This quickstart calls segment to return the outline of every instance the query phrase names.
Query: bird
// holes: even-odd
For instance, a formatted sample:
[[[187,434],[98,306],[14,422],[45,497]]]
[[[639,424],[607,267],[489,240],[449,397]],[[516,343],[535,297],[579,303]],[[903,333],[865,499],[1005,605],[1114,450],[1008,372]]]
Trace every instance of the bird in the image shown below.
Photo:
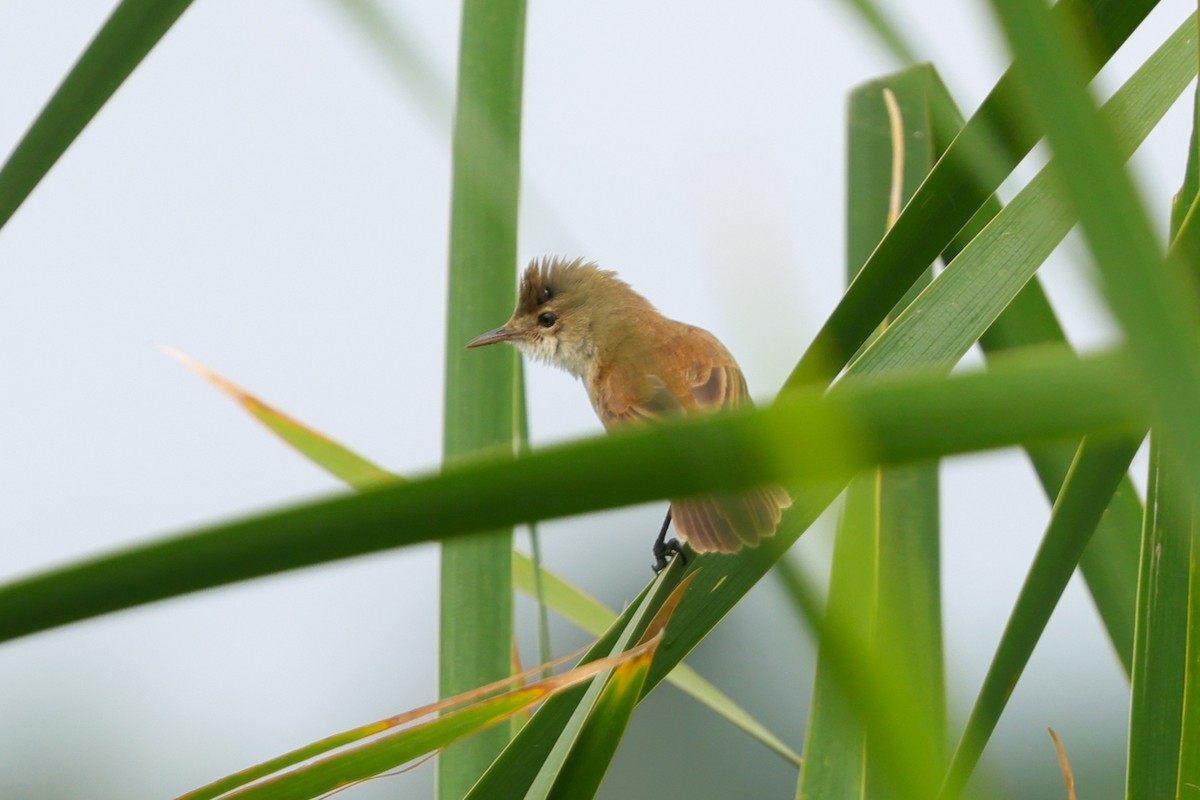
[[[673,416],[704,414],[751,404],[744,375],[730,352],[709,331],[666,317],[614,273],[586,260],[545,257],[531,261],[521,277],[516,308],[508,322],[469,341],[467,349],[502,343],[512,344],[526,357],[564,370],[583,382],[595,413],[607,430],[626,425],[654,423]],[[672,557],[684,554],[677,540],[665,540],[673,518],[677,535],[696,553],[735,553],[774,534],[791,498],[781,486],[765,486],[746,490],[670,500],[670,508],[654,546],[655,572],[661,571]]]

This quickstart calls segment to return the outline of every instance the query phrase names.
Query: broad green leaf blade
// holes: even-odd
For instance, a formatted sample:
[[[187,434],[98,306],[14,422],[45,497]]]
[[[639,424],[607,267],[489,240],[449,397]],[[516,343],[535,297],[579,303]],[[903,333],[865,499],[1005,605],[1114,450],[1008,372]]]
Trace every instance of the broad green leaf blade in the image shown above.
[[[1156,430],[1151,438],[1151,455],[1142,555],[1132,683],[1126,791],[1127,798],[1176,797],[1178,786],[1187,651],[1189,578],[1192,539],[1197,523],[1192,505],[1184,501],[1186,494],[1163,485],[1172,477],[1160,453],[1159,434]]]
[[[989,210],[996,213],[990,222],[978,215],[972,224],[981,228],[944,271],[854,363],[853,369],[882,369],[901,363],[955,363],[990,325],[995,330],[982,341],[987,352],[1064,339],[1040,288],[1027,282],[1073,224],[1074,217],[1058,190],[1052,163],[1027,185],[1003,211],[993,200]],[[1195,74],[1195,16],[1188,18],[1105,105],[1105,118],[1115,126],[1123,152],[1128,155],[1148,134]],[[1135,529],[1141,512],[1131,485],[1126,480],[1114,501],[1117,506],[1101,528],[1094,554],[1084,559],[1085,574],[1127,670],[1131,659],[1133,594],[1136,571]],[[1050,498],[1056,496],[1073,454],[1060,448],[1030,452]],[[950,99],[943,93],[944,117],[956,114]]]
[[[1063,192],[1056,159],[1043,170],[959,252],[932,284],[913,301],[875,342],[854,363],[859,369],[872,370],[917,363],[956,363],[993,323],[1070,230],[1077,219]],[[1121,158],[1128,158],[1154,128],[1196,75],[1196,17],[1192,14],[1106,103],[1102,120],[1115,132]]]
[[[934,776],[944,767],[946,746],[946,718],[942,638],[938,462],[931,461],[875,470],[872,524],[877,564],[871,616],[870,654],[877,664],[887,664],[897,681],[907,688],[910,709],[908,734],[925,760],[912,765],[915,778]],[[904,166],[893,189],[894,206],[912,194],[933,165],[935,132],[931,121],[936,115],[929,96],[939,82],[933,70],[925,66],[889,82],[899,102],[891,107],[898,112],[893,122],[904,134],[905,148],[895,156]],[[880,752],[897,749],[877,725],[867,728],[868,795],[883,793]],[[914,285],[914,292],[923,287],[932,276],[926,275]],[[895,206],[885,220],[890,224],[900,210]],[[917,782],[918,793],[924,793],[927,785]]]
[[[918,362],[954,364],[989,326],[997,326],[991,337],[982,340],[986,351],[1064,339],[1040,290],[1027,282],[1073,224],[1075,218],[1059,195],[1052,165],[1042,171],[957,254],[936,281],[902,312],[899,319],[855,361],[855,368],[868,369]],[[1136,565],[1135,524],[1141,513],[1131,485],[1125,480],[1101,529],[1093,553],[1084,559],[1084,571],[1117,649],[1128,671],[1132,650],[1132,610]],[[1132,152],[1155,125],[1195,74],[1195,16],[1186,20],[1105,106],[1106,119],[1112,122],[1125,156]],[[1061,448],[1030,450],[1045,488],[1053,499],[1060,487],[1071,457]],[[1008,319],[997,324],[1008,308]]]
[[[1184,798],[1200,790],[1200,525],[1194,503],[1191,507],[1191,552],[1190,556],[1185,664],[1177,784],[1177,797]],[[1172,214],[1173,247],[1182,250],[1187,263],[1192,266],[1193,276],[1200,267],[1200,196],[1200,87],[1198,85],[1193,105],[1193,128],[1183,186],[1175,198]],[[1178,213],[1182,207],[1188,210],[1182,214]]]
[[[936,778],[945,768],[948,758],[946,701],[942,622],[938,463],[933,461],[875,470],[879,476],[875,510],[879,571],[870,654],[876,663],[889,670],[908,694],[902,707],[908,718],[906,735],[910,737],[923,761],[913,765],[914,773],[922,779],[918,792],[925,797],[925,778]],[[885,740],[885,730],[868,730],[868,758],[877,763],[880,751],[896,748],[896,742]],[[872,778],[877,784],[882,774],[872,762]]]
[[[1054,507],[1047,530],[1014,606],[955,753],[941,797],[956,798],[961,794],[1001,714],[1077,565],[1113,493],[1124,478],[1141,441],[1141,436],[1124,439],[1106,440],[1089,437],[1084,439]]]
[[[589,716],[587,723],[576,739],[569,755],[564,762],[547,797],[556,800],[581,800],[593,797],[598,790],[640,697],[652,658],[652,653],[647,653],[615,669]]]
[[[1006,72],[963,129],[942,131],[940,117],[933,118],[941,137],[954,140],[871,257],[822,328],[787,381],[789,387],[833,379],[915,281],[954,240],[957,234],[1037,141],[1041,133],[1032,126],[1018,99],[1017,77],[1011,69]],[[1092,34],[1092,60],[1088,67],[1094,74],[1156,5],[1157,0],[1065,0],[1055,6],[1054,15]]]
[[[1076,437],[1089,432],[1122,434],[1145,426],[1141,388],[1131,377],[1133,368],[1122,353],[1081,359],[1032,353],[987,371],[950,376],[920,373],[857,381],[824,393],[814,390],[790,392],[767,408],[681,420],[544,449],[520,458],[507,453],[469,460],[431,477],[305,504],[140,545],[0,586],[0,641],[160,599],[256,577],[419,542],[444,539],[494,527],[670,497],[709,493],[777,482],[797,486],[798,513],[789,514],[775,544],[732,558],[711,556],[695,559],[706,566],[699,584],[682,604],[671,644],[656,660],[649,680],[656,685],[726,611],[757,580],[839,492],[848,475],[872,466],[904,463],[988,448]],[[857,439],[835,433],[855,430]],[[681,624],[695,614],[699,623]]]
[[[526,796],[527,800],[544,797],[555,800],[583,800],[594,796],[602,781],[640,697],[654,655],[665,634],[666,628],[682,597],[694,579],[696,572],[683,579],[663,604],[642,635],[640,649],[650,647],[637,657],[623,663],[613,671],[577,735],[571,736],[567,730],[555,746],[569,745],[569,752],[556,769],[552,769],[553,759],[544,765],[539,777],[553,778],[548,792],[543,793],[537,780]],[[577,715],[586,705],[581,703]]]
[[[1196,265],[1200,265],[1200,193],[1192,199],[1191,204],[1181,221],[1181,226],[1174,237],[1171,249],[1176,252],[1181,263],[1191,265],[1194,270]]]
[[[823,637],[819,643],[819,653],[797,792],[799,800],[823,798],[851,798],[864,796],[866,788],[866,724],[845,687],[846,678],[833,665],[829,651],[831,644]],[[829,594],[829,614],[843,622],[836,635],[861,641],[865,650],[871,622],[871,597],[875,588],[871,579],[878,558],[871,543],[875,474],[869,473],[852,481],[846,492],[845,506],[838,524]]]
[[[937,462],[868,472],[851,483],[835,549],[829,601],[831,612],[851,627],[849,634],[867,643],[872,659],[886,659],[908,691],[918,697],[924,720],[911,720],[910,736],[922,736],[927,795],[941,769],[946,742],[941,633]],[[928,66],[907,70],[860,87],[851,94],[849,123],[848,275],[851,279],[895,219],[902,204],[926,176],[935,158],[929,94],[937,78]],[[798,798],[867,797],[879,795],[896,778],[880,773],[877,751],[892,747],[869,717],[863,720],[843,693],[841,679],[822,655],[818,662]]]
[[[522,731],[476,789],[478,800],[494,796],[502,789],[522,795],[535,778],[539,766],[546,758],[577,709],[580,698],[563,695],[548,702]],[[756,550],[748,550],[749,556],[759,555],[760,562],[755,564],[754,580],[758,579],[798,536],[841,491],[841,482],[795,493],[792,511],[775,537]],[[739,597],[750,588],[745,569],[741,574],[729,568],[729,559],[713,559],[706,565],[689,597],[701,597],[709,601],[724,599],[718,596],[728,588]],[[630,622],[635,608],[640,609],[640,597],[620,618],[585,657],[584,661],[603,655]],[[673,666],[678,663],[685,653],[678,650],[677,625],[673,628],[672,641],[659,653],[658,660],[668,659]],[[670,669],[655,665],[650,678],[656,685]],[[678,578],[677,563],[673,563],[666,573],[668,579]],[[682,612],[688,607],[686,598]],[[650,690],[644,688],[643,697]]]
[[[944,274],[901,314],[900,318],[854,364],[852,369],[877,369],[915,359],[951,363],[964,353],[972,338],[982,332],[995,319],[1070,225],[1065,212],[1058,212],[1063,221],[1050,236],[1024,230],[1053,218],[1037,199],[1047,189],[1037,183],[1049,180],[1041,176],[958,255]],[[1194,73],[1194,19],[1189,19],[1112,101],[1109,113],[1117,120],[1132,119],[1121,128],[1130,151],[1135,141],[1145,135]],[[1030,624],[1015,618],[1012,630],[1030,632],[1031,636],[1020,645],[1032,649],[1042,624]],[[1013,241],[1042,250],[1022,262],[1021,253],[1012,254]],[[1023,664],[1023,657],[1018,666],[1000,670],[999,684],[1009,685]],[[1027,617],[1034,613],[1048,617],[1058,596],[1054,592],[1047,607],[1034,611],[1028,604],[1022,613]],[[969,735],[978,736],[981,728],[990,731],[994,718],[974,720]],[[959,770],[966,761],[968,774],[977,754],[969,748],[960,751]],[[1001,287],[993,276],[1011,277],[1010,269],[1018,275],[1011,285]],[[973,329],[967,324],[972,313],[983,314]],[[1064,584],[1075,564],[1069,562],[1061,579]],[[1006,694],[992,711],[998,716]],[[996,269],[992,264],[1002,261],[1005,269]],[[986,733],[975,743],[981,749]],[[943,313],[953,308],[952,317]],[[1016,221],[1016,230],[1007,229]]]
[[[1172,237],[1176,238],[1185,221],[1187,213],[1200,193],[1200,85],[1198,85],[1193,105],[1194,113],[1194,121],[1184,178],[1180,190],[1173,199],[1171,225]]]
[[[1178,620],[1179,604],[1165,605],[1156,598],[1160,591],[1177,583],[1169,575],[1182,573],[1181,599],[1186,598],[1186,564],[1190,547],[1191,505],[1200,499],[1200,428],[1194,412],[1200,397],[1200,357],[1194,340],[1199,318],[1194,290],[1180,262],[1162,258],[1130,179],[1120,168],[1108,130],[1099,122],[1082,83],[1073,32],[1057,29],[1040,4],[1031,0],[992,3],[1025,75],[1038,78],[1026,81],[1031,107],[1046,123],[1051,144],[1062,163],[1064,182],[1079,212],[1085,236],[1105,284],[1107,298],[1138,356],[1145,383],[1154,393],[1155,442],[1161,445],[1155,483],[1158,498],[1148,504],[1148,519],[1162,522],[1148,527],[1143,548],[1143,579],[1139,585],[1139,624],[1134,662],[1128,788],[1130,797],[1175,795],[1183,648],[1174,644],[1186,634],[1186,622]],[[1150,679],[1149,670],[1178,671],[1179,677],[1160,674],[1161,681]],[[1157,740],[1153,749],[1142,745],[1149,735]],[[1155,587],[1149,578],[1157,571],[1160,585]],[[1152,735],[1146,725],[1160,726]],[[1158,529],[1168,534],[1158,541]]]
[[[1193,614],[1197,568],[1194,542],[1200,530],[1195,503],[1179,493],[1166,490],[1173,474],[1162,458],[1159,431],[1152,436],[1150,472],[1142,547],[1142,570],[1139,584],[1137,637],[1130,719],[1127,797],[1169,796],[1184,797],[1191,793],[1184,775],[1197,772],[1194,763],[1199,756],[1190,753],[1184,736],[1195,737],[1196,731],[1187,723],[1196,710],[1189,708],[1189,681],[1194,680],[1193,655],[1197,622]],[[1173,249],[1189,247],[1189,206],[1197,199],[1197,129],[1194,125],[1182,187],[1174,199],[1171,218]],[[1195,254],[1189,254],[1193,276],[1198,268]],[[1200,93],[1194,103],[1194,113],[1200,115]]]
[[[100,109],[189,6],[192,0],[122,0],[88,46],[57,89],[0,170],[0,229],[4,226],[36,186]]]
[[[851,92],[847,123],[848,138],[847,263],[847,282],[852,281],[895,221],[904,205],[925,178],[935,160],[929,93],[936,78],[932,67],[924,65],[892,74],[857,87]]]
[[[1031,111],[1044,122],[1068,195],[1077,210],[1085,237],[1104,283],[1108,301],[1132,345],[1153,400],[1156,422],[1162,425],[1167,458],[1180,469],[1190,495],[1200,500],[1200,417],[1194,411],[1200,404],[1200,349],[1195,341],[1200,315],[1195,291],[1174,259],[1165,262],[1145,212],[1124,169],[1111,128],[1099,117],[1084,84],[1087,70],[1076,32],[1062,26],[1039,0],[992,0],[1022,75],[1034,78],[1023,80]]]
[[[1123,481],[1080,565],[1126,672],[1130,671],[1141,507],[1131,483]],[[1193,71],[1187,54],[1195,47],[1191,41],[1194,22],[1189,19],[1115,96],[1105,109],[1119,125],[1123,138],[1131,143],[1151,125],[1165,106],[1163,96]],[[1028,346],[1065,342],[1065,338],[1035,278],[1022,289],[980,340],[988,356]],[[910,337],[911,350],[937,358],[958,359],[975,334],[969,325],[971,312],[994,296],[992,291],[971,293],[972,281],[959,281],[960,292],[944,292],[941,306],[925,306],[935,314],[927,330],[914,328]],[[1037,245],[1026,226],[1015,226],[1006,245],[994,254],[976,244],[972,252],[960,260],[961,246],[947,247],[946,255],[959,271],[974,259],[982,282],[992,275],[1003,275],[1011,266],[1007,244]],[[1055,499],[1077,448],[1064,444],[1027,448],[1049,497]],[[999,203],[991,198],[958,236],[958,241],[972,242],[1000,211]],[[961,117],[939,80],[932,95],[934,107],[952,130],[961,125]],[[936,314],[947,307],[965,310],[957,319],[941,320]],[[885,337],[875,354],[898,345]],[[988,229],[995,233],[1008,224],[1003,217]],[[887,356],[901,361],[900,349]],[[998,270],[992,262],[993,257],[1005,266]],[[924,330],[923,340],[915,331]],[[992,245],[1000,241],[993,235]]]
[[[1172,249],[1178,250],[1183,263],[1189,265],[1193,277],[1200,271],[1200,85],[1197,86],[1194,104],[1194,123],[1183,183],[1179,191],[1173,199],[1171,215]]]
[[[513,449],[517,442],[516,395],[516,355],[510,347],[466,352],[465,342],[505,321],[514,305],[525,16],[525,0],[468,0],[463,4],[452,155],[452,181],[446,359],[444,457],[452,465],[468,455],[497,448]],[[443,542],[441,565],[439,681],[441,695],[450,696],[509,674],[513,647],[512,528],[504,527],[483,531],[477,536]],[[438,797],[447,800],[462,798],[508,741],[508,730],[500,727],[448,749],[438,762]]]
[[[577,738],[602,692],[603,681],[596,681],[587,687],[561,694],[547,702],[523,728],[485,773],[467,796],[465,800],[488,800],[494,797],[507,797],[537,800],[547,797]],[[589,663],[596,659],[622,652],[656,622],[657,609],[665,609],[679,599],[675,592],[681,585],[682,568],[673,564],[649,585],[615,624],[611,626],[580,662]]]
[[[888,744],[871,752],[880,774],[890,777],[892,785],[886,788],[876,785],[866,793],[861,785],[825,786],[823,795],[810,795],[814,800],[864,796],[875,797],[932,797],[940,774],[930,770],[931,760],[925,749],[927,734],[919,724],[926,717],[918,697],[909,691],[902,678],[889,668],[887,660],[871,656],[867,642],[844,616],[846,609],[831,605],[826,612],[820,609],[817,591],[792,559],[782,558],[778,564],[794,608],[802,621],[812,628],[822,645],[823,657],[848,707],[858,719],[869,719],[878,736],[871,740]]]
[[[1200,525],[1193,517],[1191,529],[1192,534],[1187,617],[1188,623],[1183,694],[1183,708],[1180,738],[1180,751],[1177,784],[1177,797],[1186,798],[1190,794],[1194,795],[1200,784]]]

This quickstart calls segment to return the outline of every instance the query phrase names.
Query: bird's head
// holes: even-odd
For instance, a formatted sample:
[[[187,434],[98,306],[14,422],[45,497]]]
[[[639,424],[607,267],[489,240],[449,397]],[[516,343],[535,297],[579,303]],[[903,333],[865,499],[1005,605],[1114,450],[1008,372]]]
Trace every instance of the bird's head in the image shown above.
[[[466,346],[470,348],[508,341],[530,358],[543,361],[582,378],[586,376],[599,350],[615,344],[629,315],[651,309],[650,304],[610,271],[601,270],[593,263],[579,259],[568,261],[557,258],[544,258],[530,263],[521,280],[517,306],[511,318],[502,326],[473,339]]]

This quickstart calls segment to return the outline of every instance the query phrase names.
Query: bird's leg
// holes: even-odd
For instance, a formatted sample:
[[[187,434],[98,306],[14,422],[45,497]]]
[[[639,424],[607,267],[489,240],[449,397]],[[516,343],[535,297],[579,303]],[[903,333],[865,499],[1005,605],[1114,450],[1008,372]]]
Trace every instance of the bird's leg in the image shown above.
[[[674,538],[666,541],[666,535],[672,519],[671,509],[669,507],[661,529],[653,546],[653,554],[656,560],[652,570],[657,574],[663,570],[674,556],[678,555],[684,565],[687,563],[687,559],[678,540]]]

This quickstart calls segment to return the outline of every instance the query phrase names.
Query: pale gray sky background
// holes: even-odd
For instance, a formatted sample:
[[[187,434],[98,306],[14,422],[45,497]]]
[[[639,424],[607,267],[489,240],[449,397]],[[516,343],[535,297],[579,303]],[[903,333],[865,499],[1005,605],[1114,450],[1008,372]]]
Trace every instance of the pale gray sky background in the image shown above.
[[[392,470],[413,475],[437,468],[440,450],[449,171],[448,116],[429,113],[333,1],[196,2],[0,233],[0,369],[8,385],[0,429],[0,578],[11,578],[130,543],[340,490],[336,482],[292,453],[224,398],[153,348],[167,342]],[[522,262],[545,252],[586,256],[616,270],[668,314],[712,329],[740,359],[756,397],[770,397],[837,300],[843,276],[844,111],[851,87],[895,67],[839,2],[793,2],[660,4],[614,1],[529,4],[524,127],[525,193],[519,251]],[[433,700],[436,693],[437,548],[424,546],[192,596],[22,639],[0,649],[0,797],[168,797],[311,740]],[[1014,452],[950,460],[945,469],[945,608],[949,677],[961,715],[980,680],[1049,513],[1024,457]],[[1016,797],[1063,797],[1046,728],[1054,725],[1070,749],[1103,757],[1077,766],[1082,798],[1119,798],[1127,690],[1088,599],[1074,581],[1002,723],[993,750],[1034,776],[1036,791],[1001,775]],[[638,712],[602,797],[789,797],[795,771],[666,686]],[[692,663],[799,750],[811,680],[811,642],[774,604],[777,589],[765,581],[696,653]],[[100,0],[2,0],[0,21],[0,154],[11,149],[115,3]],[[645,583],[662,504],[545,525],[548,564],[618,608]],[[1007,63],[981,2],[895,0],[886,4],[944,76],[965,112],[972,112]],[[539,444],[600,432],[582,391],[569,377],[537,366],[530,371],[532,437]],[[1074,341],[1090,348],[1112,339],[1112,327],[1096,305],[1080,247],[1068,245],[1043,274]],[[1161,230],[1182,169],[1191,108],[1182,103],[1134,161]],[[458,34],[456,3],[385,2],[429,56],[434,84],[452,85]],[[1113,88],[1196,6],[1185,0],[1166,0],[1102,78]],[[351,789],[342,797],[429,797],[432,769]],[[828,546],[814,533],[796,548],[817,573]],[[584,641],[562,625],[553,631],[559,653]],[[652,770],[643,759],[660,747],[676,768]],[[531,632],[532,609],[520,605],[522,631]],[[763,664],[799,662],[798,675]]]

